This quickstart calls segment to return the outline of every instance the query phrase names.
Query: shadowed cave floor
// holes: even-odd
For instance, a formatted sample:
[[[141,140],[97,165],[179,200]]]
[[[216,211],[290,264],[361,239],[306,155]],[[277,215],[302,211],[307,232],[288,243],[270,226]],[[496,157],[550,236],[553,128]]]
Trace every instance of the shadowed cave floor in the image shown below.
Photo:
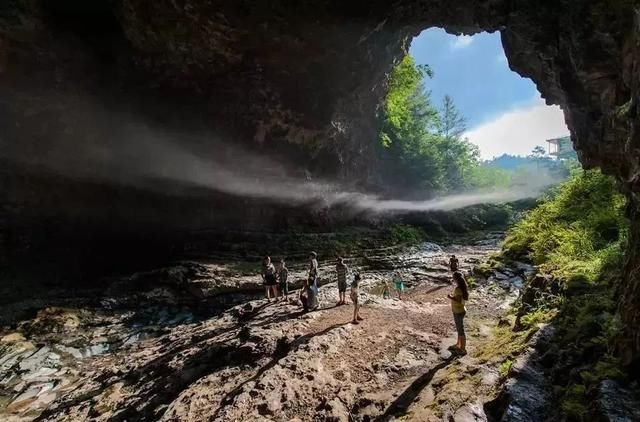
[[[517,294],[517,287],[507,283],[490,283],[474,288],[467,319],[469,355],[454,359],[446,348],[456,340],[447,295],[451,290],[444,260],[452,252],[460,256],[465,272],[496,250],[499,236],[441,248],[431,243],[393,255],[370,253],[365,261],[355,259],[364,276],[362,324],[351,325],[352,306],[335,306],[337,293],[334,282],[320,288],[321,310],[302,315],[296,304],[255,299],[209,315],[182,302],[148,305],[143,309],[107,306],[102,309],[49,308],[12,330],[5,330],[0,344],[1,416],[6,420],[253,420],[391,420],[398,417],[413,420],[441,420],[450,416],[458,420],[485,420],[482,404],[495,396],[499,378],[496,363],[474,357],[476,349],[491,340],[492,328]],[[403,301],[379,297],[380,281],[389,278],[393,270],[401,273],[410,286]],[[320,273],[328,282],[333,276],[333,262],[326,262]],[[247,283],[255,283],[255,276],[235,275]]]

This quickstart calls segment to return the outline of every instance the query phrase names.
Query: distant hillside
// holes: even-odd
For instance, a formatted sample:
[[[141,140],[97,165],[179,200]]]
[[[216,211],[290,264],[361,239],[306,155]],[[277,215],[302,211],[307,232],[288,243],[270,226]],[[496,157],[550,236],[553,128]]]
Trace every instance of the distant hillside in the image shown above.
[[[514,170],[520,167],[533,164],[534,166],[536,162],[535,158],[504,154],[491,160],[486,161],[486,165],[490,167],[494,167],[509,170]]]

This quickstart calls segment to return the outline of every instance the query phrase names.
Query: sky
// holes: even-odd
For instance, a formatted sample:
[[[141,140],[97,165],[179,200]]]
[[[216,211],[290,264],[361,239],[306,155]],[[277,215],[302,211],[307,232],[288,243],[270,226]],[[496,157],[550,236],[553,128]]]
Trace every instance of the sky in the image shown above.
[[[427,82],[434,104],[441,105],[443,96],[448,94],[467,120],[467,131],[464,136],[480,147],[482,158],[487,159],[507,153],[515,155],[528,155],[536,145],[546,146],[546,139],[568,135],[563,114],[558,106],[546,106],[532,81],[510,70],[502,46],[499,33],[483,33],[472,36],[460,36],[450,35],[440,28],[430,28],[414,38],[409,51],[418,64],[429,64],[435,75]]]

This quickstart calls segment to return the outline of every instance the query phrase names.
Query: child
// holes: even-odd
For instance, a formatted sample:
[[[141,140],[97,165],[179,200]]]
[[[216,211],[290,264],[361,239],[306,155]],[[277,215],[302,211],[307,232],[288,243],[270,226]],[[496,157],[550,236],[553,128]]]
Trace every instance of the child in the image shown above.
[[[389,299],[390,297],[390,290],[389,283],[386,281],[385,280],[383,286],[382,295],[383,299]]]
[[[319,305],[317,294],[318,292],[316,282],[316,278],[310,274],[306,282],[302,292],[300,296],[300,300],[302,304],[304,312],[314,311]]]
[[[352,323],[355,324],[359,324],[359,321],[363,320],[359,313],[360,308],[358,294],[359,284],[361,280],[361,277],[359,273],[356,273],[352,282],[350,296],[352,301],[354,305],[354,311]]]
[[[281,259],[279,263],[278,273],[279,289],[282,296],[282,299],[286,301],[288,298],[288,269],[286,268],[284,259]]]
[[[451,346],[450,349],[455,353],[462,355],[466,355],[466,338],[464,328],[464,318],[466,314],[466,309],[465,304],[469,297],[468,292],[468,287],[463,275],[459,272],[454,272],[453,279],[456,285],[452,295],[446,295],[451,301],[451,306],[458,337],[456,345]]]
[[[342,257],[338,257],[338,261],[336,265],[337,279],[338,290],[339,298],[337,305],[342,305],[346,304],[347,275],[348,269]]]
[[[395,288],[398,294],[398,299],[402,301],[402,294],[404,290],[404,283],[403,281],[397,273],[394,277],[394,282]]]

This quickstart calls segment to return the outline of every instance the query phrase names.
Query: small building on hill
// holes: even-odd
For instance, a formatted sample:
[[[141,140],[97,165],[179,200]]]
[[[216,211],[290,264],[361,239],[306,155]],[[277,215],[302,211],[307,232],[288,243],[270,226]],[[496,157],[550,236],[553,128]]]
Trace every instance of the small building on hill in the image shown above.
[[[569,136],[564,137],[556,138],[545,140],[549,144],[548,149],[548,154],[557,158],[558,159],[564,159],[577,158],[577,154],[573,148],[573,145]]]

